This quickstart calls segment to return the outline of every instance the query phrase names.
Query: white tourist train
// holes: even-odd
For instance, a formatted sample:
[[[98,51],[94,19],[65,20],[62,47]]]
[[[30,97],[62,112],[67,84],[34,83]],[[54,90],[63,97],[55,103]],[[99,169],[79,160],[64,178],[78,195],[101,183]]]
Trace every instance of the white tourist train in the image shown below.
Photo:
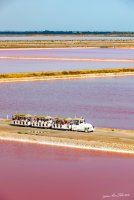
[[[47,116],[34,116],[27,114],[14,114],[12,117],[12,125],[19,126],[29,127],[44,128],[63,130],[77,131],[84,132],[93,132],[94,130],[94,126],[89,123],[87,123],[86,124],[85,119],[81,118],[62,118]]]

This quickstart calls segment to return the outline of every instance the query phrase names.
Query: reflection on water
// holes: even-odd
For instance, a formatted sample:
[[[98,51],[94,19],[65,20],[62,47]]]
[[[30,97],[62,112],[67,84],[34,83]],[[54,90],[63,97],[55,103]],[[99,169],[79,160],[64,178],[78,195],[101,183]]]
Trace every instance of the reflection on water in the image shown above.
[[[129,200],[133,200],[134,196],[133,184],[134,180],[134,176],[131,175],[133,174],[134,162],[133,157],[126,157],[119,155],[110,154],[102,153],[98,153],[82,150],[75,150],[67,148],[62,148],[51,146],[27,144],[21,143],[8,142],[0,141],[0,161],[1,165],[0,176],[1,177],[0,186],[1,189],[0,196],[3,200],[18,200],[30,199],[35,200],[39,199],[42,200],[46,199],[53,200],[66,200],[71,199],[86,200],[91,199],[96,200],[103,199],[103,195],[109,195],[115,193],[120,193],[129,194]]]
[[[58,116],[65,116],[69,117],[82,116],[94,125],[98,127],[112,127],[126,129],[134,129],[134,97],[133,93],[134,89],[134,81],[133,77],[123,77],[119,78],[104,78],[73,80],[46,81],[14,83],[6,83],[0,84],[0,117],[6,117],[7,115],[11,116],[15,112],[35,114],[43,115]]]

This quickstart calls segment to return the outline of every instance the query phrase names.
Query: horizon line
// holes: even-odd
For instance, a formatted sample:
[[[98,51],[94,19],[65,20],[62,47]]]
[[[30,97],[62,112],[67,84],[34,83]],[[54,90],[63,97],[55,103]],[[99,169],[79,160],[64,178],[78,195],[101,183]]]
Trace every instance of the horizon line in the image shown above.
[[[132,34],[133,36],[134,32],[132,31],[54,31],[48,30],[40,31],[42,30],[36,31],[37,30],[33,31],[28,30],[30,31],[25,30],[27,31],[14,31],[8,30],[10,31],[0,31],[0,35],[12,35],[17,34],[15,35],[19,34],[17,35],[21,34],[19,35],[24,34],[47,34],[45,35],[50,34],[56,34],[54,35],[58,34],[56,35],[60,34],[58,35],[65,34],[63,35],[67,34],[70,35],[68,34],[73,35],[73,34],[76,35],[80,35],[82,34],[93,35],[91,34],[96,35],[101,35],[103,34],[108,35],[112,34],[110,35],[118,34],[123,35],[127,34],[125,35],[130,35]]]

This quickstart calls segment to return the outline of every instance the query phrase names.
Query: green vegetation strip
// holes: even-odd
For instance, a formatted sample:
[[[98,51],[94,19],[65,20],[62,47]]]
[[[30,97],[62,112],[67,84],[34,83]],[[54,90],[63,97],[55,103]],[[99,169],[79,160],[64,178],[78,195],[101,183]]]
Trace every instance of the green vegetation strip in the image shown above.
[[[0,74],[0,79],[10,79],[15,78],[19,79],[20,78],[37,77],[55,77],[59,76],[62,77],[66,76],[81,75],[98,74],[102,75],[100,74],[116,73],[123,73],[134,72],[134,68],[120,68],[116,69],[105,69],[89,70],[75,70],[56,72],[36,72],[24,73],[20,73],[4,74]]]

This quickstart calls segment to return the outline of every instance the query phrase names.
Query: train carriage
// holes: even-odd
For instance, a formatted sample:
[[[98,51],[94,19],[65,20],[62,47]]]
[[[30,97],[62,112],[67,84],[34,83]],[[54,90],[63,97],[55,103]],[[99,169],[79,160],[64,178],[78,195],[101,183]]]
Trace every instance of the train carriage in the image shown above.
[[[14,114],[12,117],[12,125],[23,126],[25,127],[26,125],[26,127],[31,126],[31,120],[32,116],[28,114]]]
[[[47,128],[51,128],[52,126],[53,121],[52,117],[48,116],[33,116],[32,118],[31,125],[32,127]]]
[[[72,119],[70,118],[56,118],[53,120],[52,129],[65,130],[71,130],[72,126]]]

